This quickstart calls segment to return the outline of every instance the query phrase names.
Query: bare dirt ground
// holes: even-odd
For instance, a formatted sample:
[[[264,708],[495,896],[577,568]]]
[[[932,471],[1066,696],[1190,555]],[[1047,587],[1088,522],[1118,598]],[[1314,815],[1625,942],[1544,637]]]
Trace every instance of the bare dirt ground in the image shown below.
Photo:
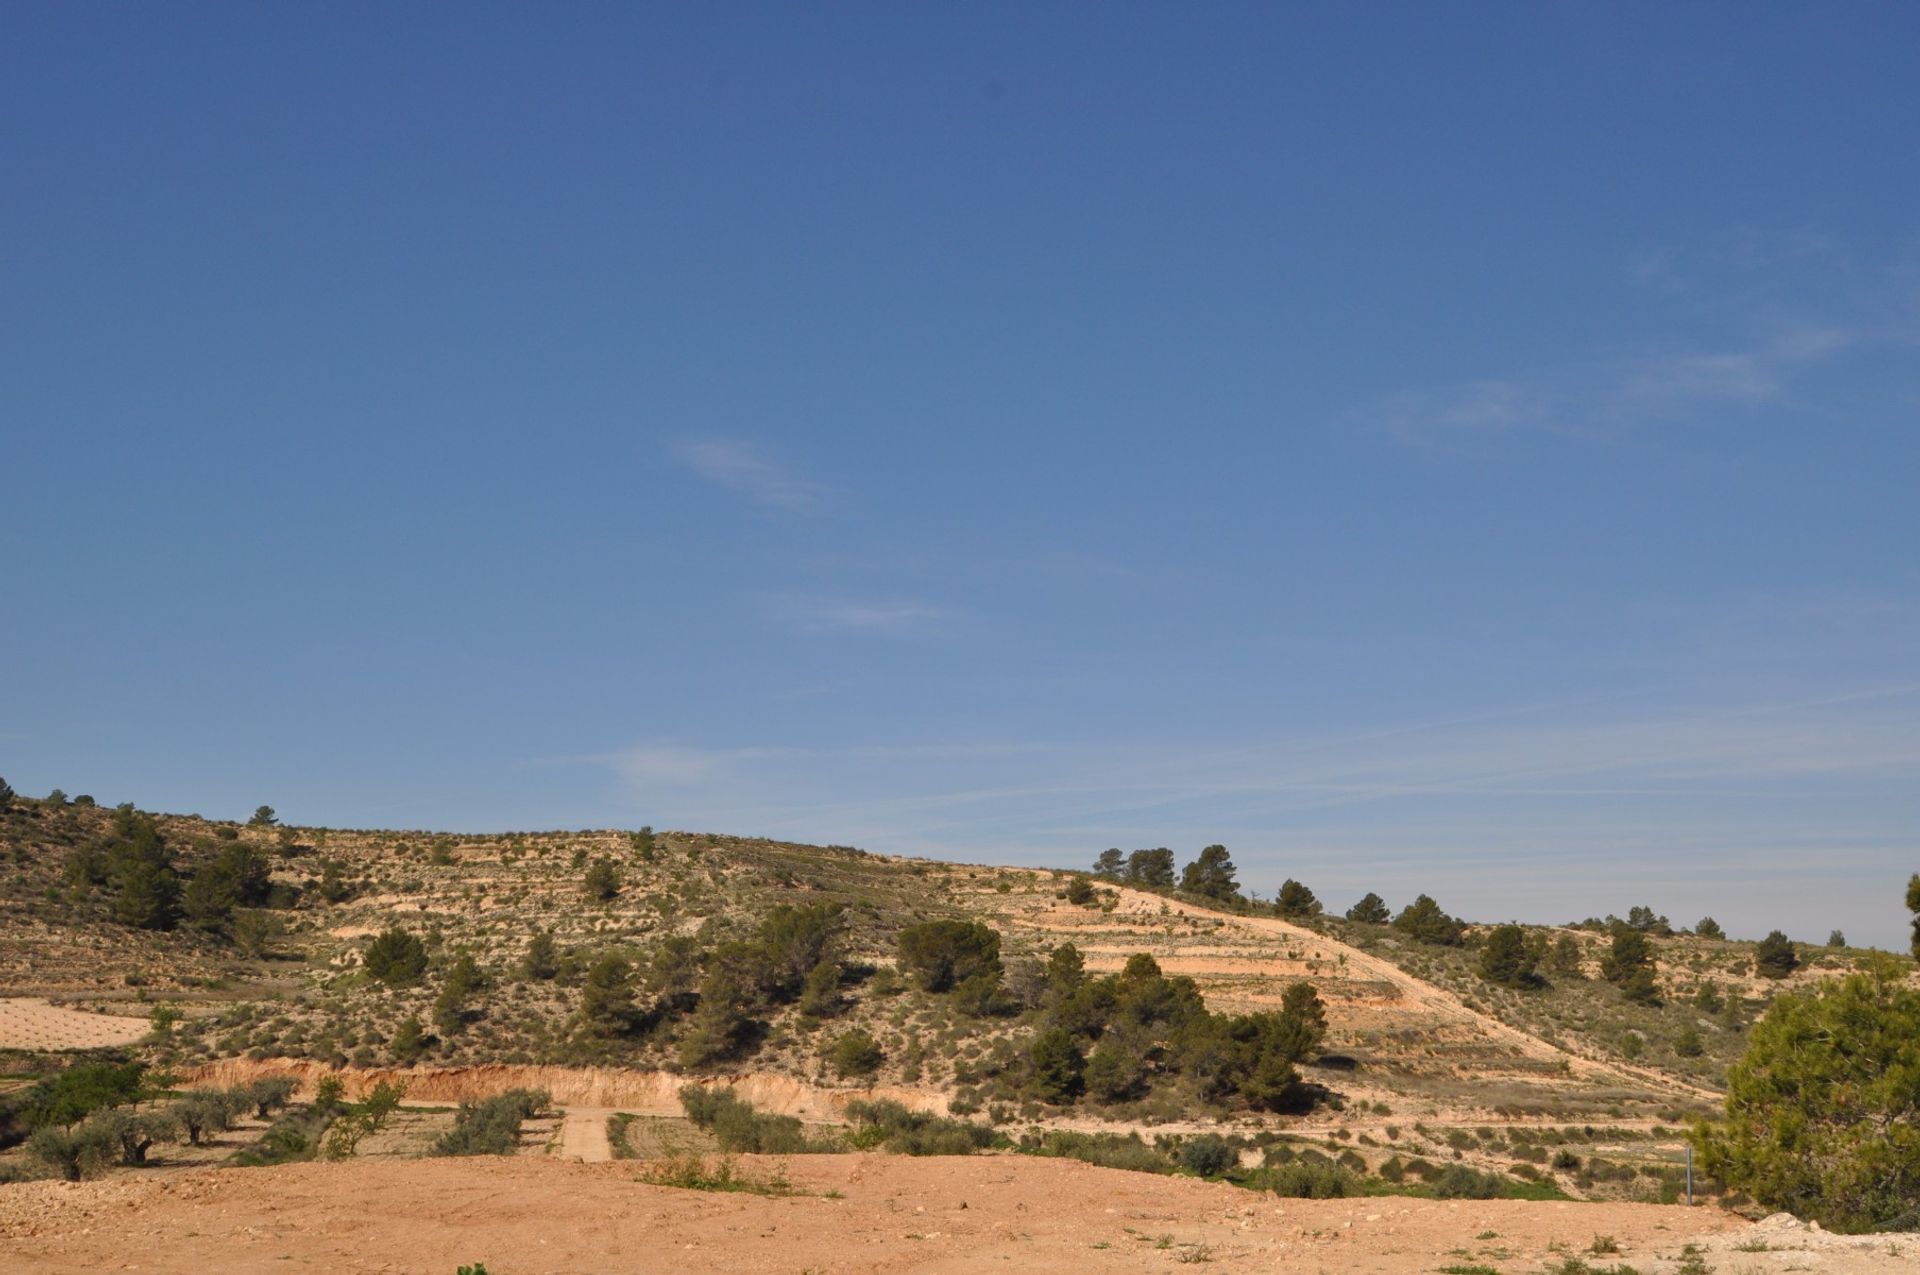
[[[682,1270],[833,1275],[910,1271],[1150,1271],[1206,1262],[1220,1269],[1413,1275],[1465,1264],[1519,1274],[1589,1251],[1596,1236],[1610,1236],[1619,1253],[1589,1259],[1598,1265],[1629,1263],[1644,1275],[1665,1275],[1691,1242],[1725,1275],[1794,1270],[1885,1273],[1911,1270],[1920,1236],[1854,1241],[1807,1231],[1790,1221],[1756,1226],[1717,1211],[1656,1205],[1430,1201],[1394,1198],[1328,1201],[1285,1200],[1221,1185],[1099,1169],[1075,1162],[1010,1157],[912,1158],[853,1155],[738,1162],[747,1175],[786,1176],[796,1194],[781,1198],[700,1192],[643,1184],[631,1163],[582,1164],[551,1157],[303,1164],[273,1169],[199,1171],[158,1177],[130,1175],[88,1184],[30,1183],[0,1188],[0,1246],[8,1272],[59,1273],[128,1269],[164,1273],[324,1271],[450,1274],[461,1263],[484,1262],[492,1275]]]
[[[54,1050],[118,1046],[135,1043],[150,1034],[151,1024],[143,1019],[90,1013],[52,1005],[43,998],[0,998],[0,1048],[31,1050]]]

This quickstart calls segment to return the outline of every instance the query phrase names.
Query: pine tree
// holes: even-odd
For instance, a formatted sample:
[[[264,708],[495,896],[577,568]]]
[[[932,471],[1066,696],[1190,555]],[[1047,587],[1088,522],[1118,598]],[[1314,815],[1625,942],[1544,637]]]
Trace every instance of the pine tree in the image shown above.
[[[1359,923],[1378,925],[1387,924],[1391,919],[1391,913],[1384,901],[1377,893],[1369,892],[1346,912],[1347,919]]]
[[[1480,956],[1479,969],[1482,978],[1499,985],[1518,988],[1532,987],[1536,984],[1535,959],[1528,943],[1525,931],[1518,925],[1508,924],[1495,927],[1489,934]]]
[[[1797,968],[1799,960],[1795,946],[1782,931],[1776,929],[1768,934],[1757,946],[1755,952],[1755,968],[1757,973],[1764,977],[1775,979],[1785,978]]]

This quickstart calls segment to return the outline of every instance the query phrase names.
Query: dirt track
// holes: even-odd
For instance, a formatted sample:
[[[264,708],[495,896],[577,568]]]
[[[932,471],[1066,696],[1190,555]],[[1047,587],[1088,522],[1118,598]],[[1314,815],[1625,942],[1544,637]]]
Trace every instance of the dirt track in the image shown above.
[[[1599,1234],[1615,1237],[1623,1260],[1647,1275],[1666,1271],[1686,1241],[1701,1244],[1715,1268],[1730,1275],[1800,1269],[1875,1273],[1912,1269],[1884,1236],[1865,1246],[1782,1227],[1768,1231],[1711,1210],[1656,1206],[1409,1200],[1295,1201],[1214,1184],[1097,1169],[1074,1162],[1008,1157],[924,1159],[860,1155],[740,1161],[748,1174],[786,1173],[799,1194],[782,1199],[645,1186],[629,1163],[583,1164],[548,1158],[309,1163],[275,1169],[197,1171],[165,1177],[130,1175],[90,1184],[32,1183],[0,1188],[0,1247],[7,1271],[73,1273],[132,1268],[147,1272],[413,1272],[448,1275],[461,1263],[484,1262],[493,1275],[670,1271],[868,1273],[911,1271],[1153,1271],[1204,1260],[1220,1270],[1422,1273],[1470,1261],[1517,1273],[1538,1271],[1556,1243],[1578,1254]],[[1773,1251],[1734,1251],[1762,1234]]]

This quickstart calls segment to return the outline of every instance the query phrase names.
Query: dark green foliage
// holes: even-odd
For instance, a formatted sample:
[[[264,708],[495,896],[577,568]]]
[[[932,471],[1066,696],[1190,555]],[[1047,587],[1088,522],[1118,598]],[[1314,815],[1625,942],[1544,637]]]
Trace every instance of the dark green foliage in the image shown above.
[[[1847,941],[1842,930],[1835,929],[1830,932],[1826,945],[1831,948],[1847,948]]]
[[[1071,1104],[1085,1089],[1086,1059],[1074,1035],[1060,1026],[1042,1031],[1034,1040],[1030,1052],[1034,1093],[1043,1101],[1060,1105]]]
[[[1319,915],[1323,910],[1322,905],[1310,888],[1295,879],[1289,878],[1282,885],[1276,895],[1275,908],[1280,915],[1292,918],[1304,918]]]
[[[50,1125],[38,1129],[26,1142],[27,1154],[67,1181],[77,1181],[94,1176],[110,1163],[118,1151],[117,1140],[109,1130],[89,1122],[73,1129]]]
[[[188,1092],[170,1109],[192,1145],[201,1145],[212,1134],[230,1129],[235,1118],[249,1108],[243,1091],[233,1090],[224,1091],[201,1089]]]
[[[0,813],[10,810],[17,793],[4,778],[0,778]]]
[[[551,980],[557,972],[557,947],[551,931],[540,931],[534,935],[522,959],[521,970],[526,978],[539,981]]]
[[[1646,933],[1662,936],[1669,936],[1673,932],[1666,916],[1656,914],[1649,906],[1635,906],[1630,908],[1625,924],[1630,928]]]
[[[1537,986],[1539,981],[1535,969],[1536,957],[1529,945],[1525,931],[1520,926],[1509,924],[1495,927],[1488,935],[1480,955],[1479,971],[1482,978],[1499,985],[1523,989]]]
[[[1912,953],[1916,959],[1920,959],[1920,874],[1916,874],[1910,878],[1905,898],[1906,907],[1915,914],[1912,924]]]
[[[428,956],[424,943],[417,937],[395,926],[375,937],[365,951],[363,961],[367,974],[388,986],[407,986],[418,982],[426,974]]]
[[[1693,929],[1698,937],[1714,940],[1722,940],[1726,937],[1724,931],[1718,922],[1709,916],[1702,918]]]
[[[1500,1176],[1475,1170],[1464,1165],[1454,1164],[1446,1167],[1430,1184],[1434,1197],[1441,1199],[1472,1199],[1481,1200],[1501,1198],[1507,1193],[1507,1181]]]
[[[1221,1176],[1238,1165],[1238,1153],[1226,1139],[1216,1134],[1205,1134],[1189,1138],[1182,1142],[1178,1150],[1178,1157],[1181,1167],[1199,1177],[1209,1178]]]
[[[278,821],[276,813],[271,806],[261,805],[255,811],[248,821],[250,826],[261,827],[270,827],[276,825]]]
[[[867,1077],[877,1071],[884,1061],[884,1052],[871,1034],[861,1029],[852,1029],[838,1037],[827,1052],[827,1060],[840,1078]]]
[[[284,1108],[291,1100],[296,1088],[295,1081],[284,1077],[269,1077],[256,1080],[245,1086],[241,1091],[259,1119],[268,1119],[274,1111]]]
[[[265,856],[252,846],[239,842],[227,842],[214,861],[197,871],[187,885],[183,900],[185,917],[197,928],[212,931],[226,931],[232,923],[235,909],[241,907],[257,907],[267,902],[271,887],[270,868]]]
[[[1717,1014],[1724,1008],[1724,1001],[1716,986],[1710,982],[1701,982],[1694,995],[1694,1005],[1704,1013]]]
[[[1583,978],[1581,946],[1571,934],[1561,934],[1551,947],[1546,960],[1547,967],[1555,976],[1566,979]]]
[[[146,929],[169,930],[178,922],[180,886],[170,855],[153,818],[124,805],[116,809],[103,845],[105,878],[114,892],[113,915],[121,923]]]
[[[1361,1193],[1360,1182],[1351,1173],[1333,1164],[1302,1160],[1277,1165],[1263,1174],[1263,1179],[1277,1195],[1290,1198],[1327,1199],[1352,1197]]]
[[[837,968],[838,946],[843,930],[842,909],[837,903],[805,906],[778,905],[761,921],[757,937],[764,958],[760,980],[763,992],[778,1004],[798,998],[809,975],[824,962]]]
[[[1782,931],[1776,929],[1768,934],[1757,946],[1755,952],[1755,968],[1757,973],[1764,977],[1776,979],[1788,977],[1800,964],[1795,946]]]
[[[23,1124],[29,1129],[70,1126],[96,1111],[136,1102],[142,1094],[144,1069],[138,1062],[122,1064],[83,1064],[67,1068],[54,1076],[37,1082],[13,1102]]]
[[[602,1036],[615,1036],[630,1030],[637,1016],[634,994],[632,964],[623,956],[613,951],[599,956],[588,970],[582,985],[581,1018],[586,1030]]]
[[[425,1052],[426,1040],[424,1028],[418,1016],[409,1016],[397,1026],[388,1048],[399,1063],[411,1065]]]
[[[129,1112],[115,1109],[99,1113],[89,1119],[88,1125],[97,1129],[117,1146],[121,1164],[131,1167],[146,1164],[148,1151],[155,1143],[177,1141],[182,1131],[179,1122],[167,1111]]]
[[[335,860],[327,860],[322,867],[322,873],[318,888],[320,896],[328,904],[339,904],[353,897],[355,890],[353,885],[345,878],[341,864]]]
[[[601,901],[610,901],[619,894],[622,884],[621,875],[616,864],[610,858],[601,858],[594,861],[585,874],[583,885],[589,897]]]
[[[1384,901],[1377,893],[1370,892],[1348,909],[1346,916],[1348,920],[1361,923],[1378,925],[1387,924],[1391,918],[1390,911]]]
[[[433,1144],[433,1154],[442,1156],[513,1155],[518,1149],[522,1123],[546,1110],[551,1104],[550,1095],[543,1091],[517,1089],[479,1103],[464,1103],[458,1109],[453,1127]]]
[[[1097,904],[1098,892],[1087,878],[1075,875],[1069,881],[1063,894],[1067,901],[1077,906],[1091,906]]]
[[[1135,850],[1128,856],[1125,878],[1130,884],[1151,889],[1171,889],[1175,882],[1175,858],[1171,849],[1161,848]]]
[[[1602,978],[1623,988],[1640,971],[1651,971],[1653,964],[1652,945],[1643,932],[1621,925],[1614,928],[1610,947],[1601,964]]]
[[[1446,913],[1429,895],[1421,894],[1399,914],[1393,922],[1395,928],[1415,940],[1436,945],[1459,946],[1464,940],[1465,925]]]
[[[1685,1058],[1699,1057],[1704,1051],[1704,1044],[1696,1028],[1689,1024],[1683,1026],[1675,1036],[1672,1045],[1675,1055]]]
[[[1043,1134],[1023,1136],[1018,1147],[1020,1153],[1039,1156],[1075,1159],[1102,1167],[1135,1172],[1171,1174],[1177,1166],[1168,1155],[1144,1142],[1138,1134],[1122,1135],[1109,1133],[1093,1134],[1062,1131],[1049,1131]]]
[[[762,968],[762,954],[758,945],[743,943],[722,944],[709,956],[706,972],[700,983],[698,1005],[679,1047],[680,1060],[686,1066],[702,1066],[736,1057],[743,1052],[758,1028],[754,1016],[761,1004],[759,974]]]
[[[799,1011],[807,1017],[815,1019],[833,1017],[845,1006],[840,994],[843,970],[836,960],[822,960],[809,973],[801,990],[798,1005]]]
[[[636,855],[644,862],[650,863],[655,861],[657,856],[655,832],[651,826],[645,826],[630,835],[630,844]]]
[[[823,1149],[806,1138],[803,1124],[794,1117],[758,1113],[750,1103],[739,1098],[733,1089],[685,1085],[678,1094],[688,1120],[715,1137],[722,1151],[730,1153],[763,1154],[803,1154]]]
[[[1662,1002],[1652,966],[1642,966],[1631,971],[1618,984],[1623,997],[1630,1002],[1647,1006],[1657,1006]]]
[[[1046,968],[1048,995],[1052,1003],[1057,1005],[1075,993],[1086,980],[1084,958],[1073,944],[1063,944],[1050,951]]]
[[[469,1018],[468,1002],[472,995],[481,989],[484,980],[475,960],[470,954],[462,953],[447,973],[432,1010],[435,1029],[443,1038],[451,1038],[463,1030]]]
[[[1787,1210],[1840,1231],[1865,1231],[1896,1224],[1910,1227],[1920,1195],[1920,994],[1889,959],[1869,971],[1822,983],[1810,993],[1779,995],[1753,1031],[1746,1053],[1729,1071],[1724,1121],[1696,1126],[1691,1135],[1707,1172],[1768,1208]]]
[[[1117,848],[1109,848],[1098,856],[1092,869],[1095,875],[1110,879],[1117,879],[1122,876],[1126,868],[1126,855]]]
[[[1231,900],[1239,895],[1236,871],[1225,845],[1213,844],[1202,849],[1196,859],[1187,865],[1182,874],[1181,889],[1185,892],[1221,901]]]
[[[911,1110],[893,1100],[851,1101],[844,1110],[854,1126],[853,1142],[856,1147],[880,1146],[893,1153],[918,1156],[933,1155],[967,1155],[995,1144],[996,1136],[988,1126]]]
[[[987,975],[997,982],[1001,973],[1000,938],[996,931],[980,923],[954,920],[936,920],[905,928],[899,933],[898,946],[901,967],[913,975],[922,990],[934,993],[947,992],[970,979]]]

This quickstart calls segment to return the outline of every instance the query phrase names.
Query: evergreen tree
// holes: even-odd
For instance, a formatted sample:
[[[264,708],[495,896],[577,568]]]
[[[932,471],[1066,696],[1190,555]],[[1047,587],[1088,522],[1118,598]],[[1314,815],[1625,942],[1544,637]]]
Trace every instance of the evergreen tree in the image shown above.
[[[1126,857],[1122,851],[1117,848],[1109,848],[1101,853],[1096,860],[1093,869],[1094,874],[1111,879],[1117,879],[1124,873],[1126,866]]]
[[[631,1029],[636,1013],[632,980],[633,971],[630,962],[617,953],[609,952],[601,955],[588,970],[582,986],[581,1017],[588,1030],[601,1036],[614,1036]]]
[[[1482,978],[1499,985],[1518,988],[1527,988],[1536,985],[1535,958],[1529,947],[1525,931],[1519,925],[1505,924],[1494,928],[1488,935],[1480,956],[1479,971]]]
[[[587,871],[583,883],[589,898],[607,902],[617,896],[621,888],[621,878],[617,867],[611,859],[601,858],[594,861]]]
[[[17,793],[7,782],[4,778],[0,778],[0,813],[4,813],[10,809]]]
[[[259,827],[270,827],[276,825],[278,821],[276,813],[271,806],[261,805],[255,811],[249,820],[249,825]]]
[[[1837,1231],[1861,1232],[1908,1224],[1920,1192],[1920,1120],[1916,1119],[1915,1077],[1920,1075],[1920,994],[1892,961],[1882,961],[1866,972],[1820,983],[1812,993],[1779,995],[1755,1028],[1744,1056],[1729,1070],[1724,1122],[1697,1127],[1691,1136],[1707,1172],[1767,1208],[1786,1210]]]
[[[1755,968],[1757,973],[1764,977],[1775,979],[1785,978],[1797,968],[1799,960],[1795,946],[1782,931],[1776,929],[1768,934],[1757,946],[1755,952]]]
[[[1126,878],[1129,883],[1149,889],[1171,889],[1175,883],[1175,859],[1171,848],[1161,848],[1135,850],[1128,856]]]
[[[1458,946],[1464,941],[1464,924],[1446,913],[1429,895],[1421,894],[1399,914],[1393,923],[1394,927],[1418,941],[1439,945]]]
[[[390,986],[406,986],[417,982],[426,972],[428,957],[424,943],[417,937],[398,927],[392,927],[377,936],[365,951],[363,963],[368,974],[375,979]]]
[[[1364,924],[1383,925],[1390,921],[1391,914],[1385,902],[1377,893],[1370,892],[1347,910],[1346,916],[1348,920]]]
[[[1227,901],[1239,896],[1239,887],[1235,878],[1236,870],[1224,845],[1215,844],[1204,847],[1196,859],[1185,867],[1181,881],[1181,889],[1186,892],[1221,901]]]
[[[1310,888],[1295,879],[1289,878],[1281,886],[1276,896],[1275,905],[1276,911],[1283,916],[1294,918],[1304,918],[1319,915],[1323,907]]]
[[[523,958],[521,971],[528,979],[542,981],[551,980],[557,972],[557,951],[555,941],[551,930],[543,930],[534,935]]]
[[[135,811],[130,804],[117,808],[107,835],[105,854],[106,879],[115,892],[114,917],[125,924],[153,930],[171,930],[178,921],[180,886],[167,849],[153,817]]]
[[[1062,1028],[1056,1027],[1042,1031],[1035,1039],[1030,1051],[1034,1090],[1042,1101],[1058,1105],[1071,1104],[1085,1089],[1086,1060],[1073,1034]]]
[[[1916,959],[1920,959],[1920,874],[1915,874],[1909,881],[1906,896],[1906,907],[1915,914],[1912,924],[1912,952]]]
[[[1701,919],[1696,925],[1694,931],[1696,935],[1702,938],[1714,940],[1724,940],[1726,936],[1723,929],[1715,919],[1709,916]]]
[[[1075,994],[1085,982],[1085,968],[1084,959],[1078,949],[1072,944],[1062,944],[1050,952],[1046,970],[1049,997],[1056,1004]]]
[[[1000,936],[990,928],[977,922],[939,920],[908,927],[900,932],[898,943],[901,967],[914,975],[924,991],[937,993],[949,991],[961,983],[978,976],[990,975],[996,983],[1002,971],[1000,959]]]

